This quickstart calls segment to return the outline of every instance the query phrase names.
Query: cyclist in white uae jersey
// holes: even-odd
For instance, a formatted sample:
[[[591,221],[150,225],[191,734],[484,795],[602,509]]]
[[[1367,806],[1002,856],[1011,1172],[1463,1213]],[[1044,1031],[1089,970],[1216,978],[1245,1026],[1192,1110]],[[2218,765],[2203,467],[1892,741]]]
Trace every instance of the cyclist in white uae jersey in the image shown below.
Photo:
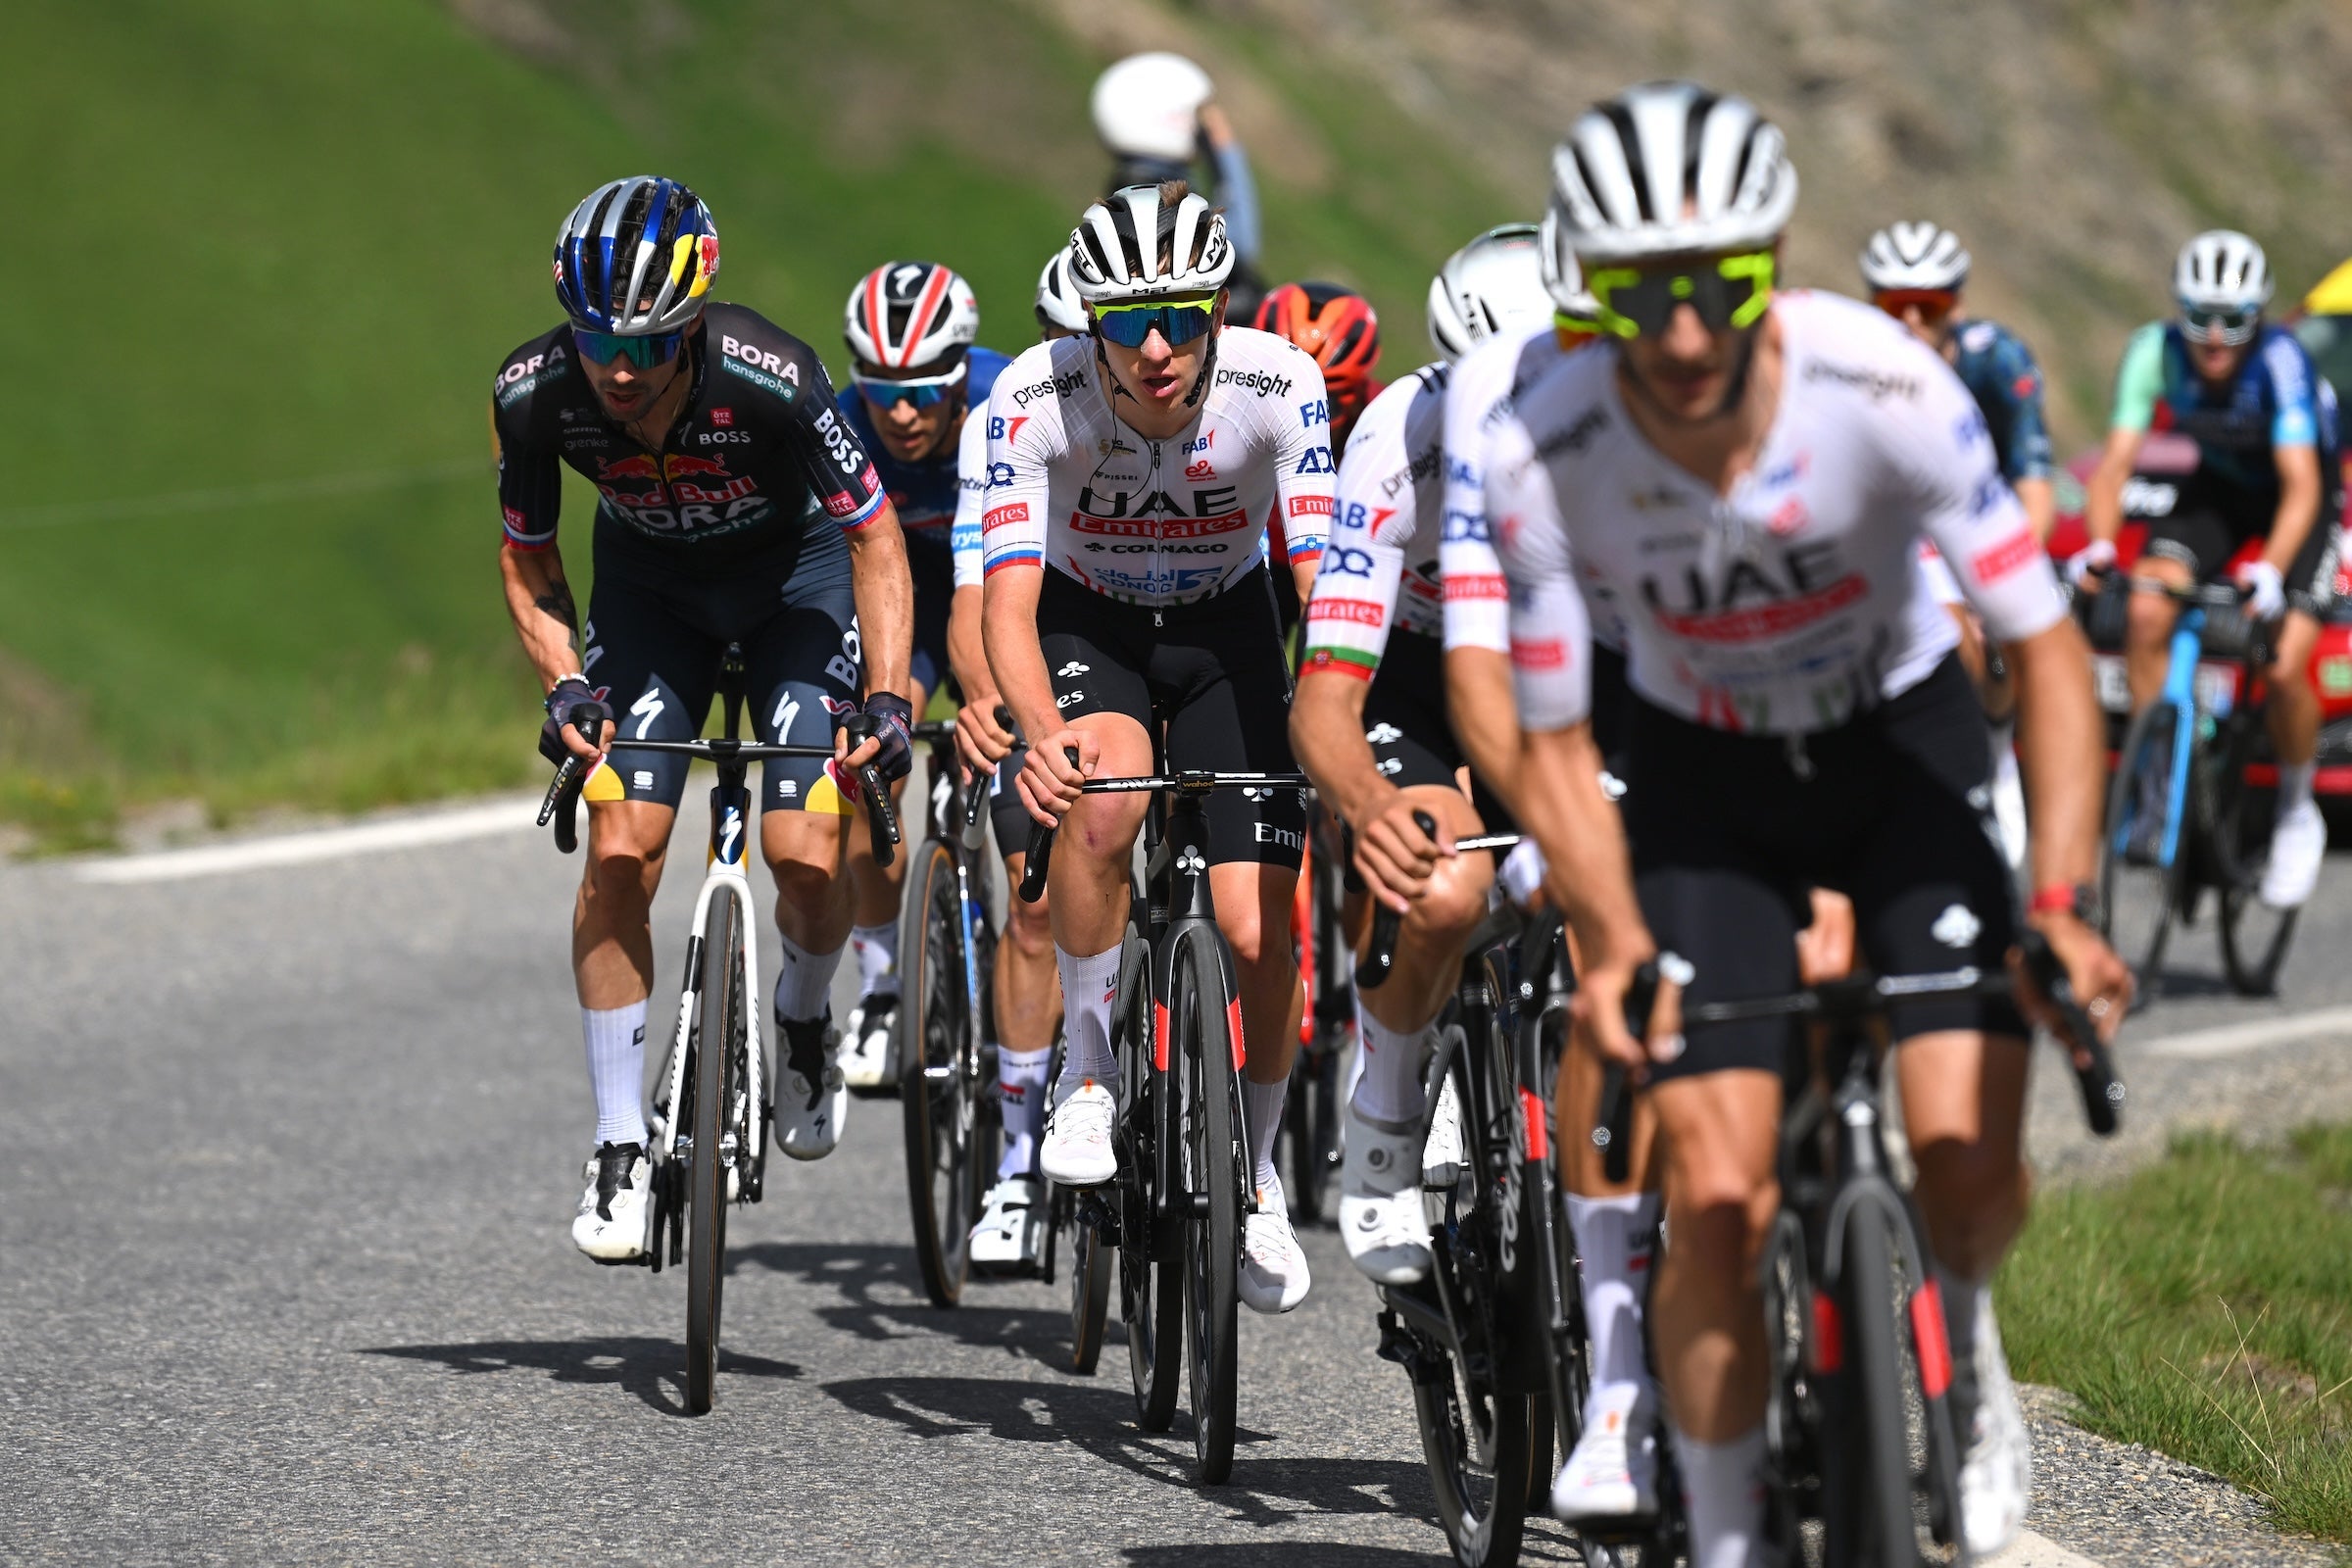
[[[1291,530],[1289,570],[1303,601],[1332,510],[1332,467],[1325,392],[1313,359],[1278,338],[1222,324],[1233,256],[1219,218],[1180,182],[1127,188],[1090,209],[1072,237],[1068,269],[1089,309],[1090,336],[1039,344],[1008,368],[992,397],[982,623],[989,664],[1030,746],[1018,787],[1040,822],[1075,817],[1052,860],[1052,920],[1063,992],[1067,1064],[1053,1092],[1041,1165],[1053,1181],[1096,1185],[1115,1177],[1109,1010],[1129,899],[1129,854],[1147,803],[1142,795],[1080,795],[1085,778],[1148,772],[1160,730],[1171,767],[1275,771],[1292,767],[1285,724],[1289,685],[1264,561],[1265,520],[1277,507]],[[1310,1285],[1271,1158],[1298,1032],[1296,965],[1287,937],[1305,822],[1298,790],[1221,791],[1207,804],[1209,885],[1235,962],[1247,1060],[1242,1101],[1258,1195],[1245,1225],[1239,1296],[1256,1311],[1289,1311]]]
[[[1709,1001],[1790,989],[1804,887],[1827,884],[1850,895],[1865,956],[1886,974],[2003,965],[2016,928],[2010,885],[1983,817],[1990,761],[1950,618],[1919,589],[1918,539],[1932,537],[2016,671],[2035,824],[2034,919],[2105,1027],[2120,1021],[2131,978],[2088,922],[2080,888],[2096,840],[2099,727],[2085,650],[1964,388],[1939,358],[1880,313],[1834,297],[1770,291],[1795,185],[1779,134],[1745,104],[1683,82],[1639,86],[1579,120],[1554,161],[1554,203],[1615,346],[1564,362],[1517,398],[1486,476],[1495,538],[1511,587],[1512,653],[1535,824],[1585,958],[1574,1021],[1580,1047],[1619,1060],[1647,1082],[1663,1133],[1671,1249],[1657,1270],[1652,1331],[1689,1497],[1692,1563],[1715,1568],[1756,1560],[1765,1376],[1753,1263],[1772,1210],[1773,1133],[1791,1036],[1780,1023],[1679,1035],[1681,998]],[[1921,1207],[1937,1259],[1967,1440],[1960,1521],[1971,1550],[1988,1554],[2015,1533],[2027,1494],[2027,1452],[1984,1287],[2025,1214],[2020,1136],[2028,1029],[2008,999],[1908,1000],[1890,1017]],[[1623,821],[1592,783],[1586,584],[1608,587],[1626,609],[1632,708]],[[1631,1038],[1621,1009],[1635,969],[1668,945],[1691,964],[1687,987],[1662,982],[1647,1043]]]
[[[1423,1076],[1438,1015],[1452,988],[1463,941],[1485,909],[1494,871],[1490,856],[1453,856],[1452,841],[1482,831],[1482,812],[1456,780],[1463,761],[1446,712],[1440,635],[1444,618],[1438,556],[1442,519],[1442,433],[1449,397],[1449,365],[1443,361],[1419,368],[1382,391],[1358,416],[1343,461],[1331,533],[1305,617],[1305,650],[1290,722],[1294,747],[1327,807],[1349,827],[1355,864],[1371,896],[1403,915],[1388,981],[1355,997],[1362,1070],[1348,1099],[1339,1222],[1351,1260],[1376,1283],[1402,1284],[1421,1278],[1430,1266],[1429,1232],[1421,1201]],[[1432,340],[1449,362],[1472,343],[1552,314],[1533,250],[1534,225],[1511,225],[1480,236],[1452,258],[1432,285],[1430,319]],[[1417,812],[1437,824],[1434,837],[1416,825]],[[1343,924],[1359,929],[1352,906]]]

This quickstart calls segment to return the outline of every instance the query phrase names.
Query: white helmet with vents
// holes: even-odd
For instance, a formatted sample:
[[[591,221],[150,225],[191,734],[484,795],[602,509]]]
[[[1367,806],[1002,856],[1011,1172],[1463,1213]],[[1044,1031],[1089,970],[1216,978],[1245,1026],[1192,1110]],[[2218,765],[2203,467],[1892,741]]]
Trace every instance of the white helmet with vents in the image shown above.
[[[2217,229],[2196,235],[2183,246],[2176,261],[2173,288],[2177,300],[2184,310],[2252,311],[2267,305],[2275,287],[2264,251],[2258,243],[2239,231]]]
[[[1858,261],[1865,284],[1874,291],[1904,290],[1958,290],[1966,283],[1972,259],[1955,234],[1931,221],[1897,221],[1872,234]]]
[[[1549,320],[1555,307],[1545,287],[1536,224],[1516,223],[1491,228],[1454,253],[1432,281],[1428,297],[1428,326],[1432,343],[1448,362],[1458,360],[1487,337],[1533,329]]]
[[[1235,256],[1223,219],[1200,194],[1187,190],[1173,205],[1162,202],[1160,185],[1141,184],[1123,187],[1086,209],[1066,254],[1070,276],[1080,296],[1089,306],[1217,292],[1234,270]]]
[[[1167,52],[1147,52],[1126,57],[1105,70],[1094,85],[1091,102],[1094,124],[1104,146],[1117,157],[1185,164],[1194,160],[1199,136],[1199,110],[1213,96],[1213,84],[1202,68],[1183,56]]]
[[[890,262],[863,276],[852,291],[845,310],[845,337],[857,360],[888,372],[934,366],[969,348],[976,341],[979,319],[976,298],[967,281],[950,270],[933,262]]]
[[[1038,281],[1034,309],[1041,330],[1057,329],[1083,335],[1089,328],[1089,318],[1085,304],[1068,273],[1068,252],[1065,248],[1056,250],[1047,263]]]
[[[1595,321],[1600,314],[1599,303],[1584,288],[1582,270],[1554,210],[1547,210],[1540,226],[1538,241],[1544,285],[1558,313],[1579,321]]]
[[[1711,253],[1765,249],[1782,235],[1793,211],[1798,183],[1782,133],[1747,102],[1683,80],[1637,85],[1582,115],[1553,154],[1552,206],[1570,249],[1587,266],[1629,263],[1682,253]]]

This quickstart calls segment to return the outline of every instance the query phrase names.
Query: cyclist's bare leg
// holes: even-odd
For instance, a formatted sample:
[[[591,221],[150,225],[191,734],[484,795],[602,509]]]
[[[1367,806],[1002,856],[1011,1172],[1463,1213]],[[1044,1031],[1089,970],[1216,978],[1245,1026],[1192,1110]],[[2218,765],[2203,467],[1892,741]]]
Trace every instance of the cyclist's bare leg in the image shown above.
[[[2031,1185],[2022,1151],[2022,1122],[2028,1075],[2026,1043],[2013,1037],[1988,1037],[1976,1031],[1951,1031],[1914,1037],[1900,1046],[1895,1055],[1905,1130],[1919,1174],[1914,1193],[1936,1256],[1954,1272],[1979,1280],[1989,1276],[2025,1222]]]
[[[2320,626],[2314,616],[2300,610],[2289,610],[2279,622],[2275,659],[2267,673],[2269,692],[2265,715],[2267,729],[2278,762],[2290,765],[2313,761],[2322,712],[2320,701],[2311,684],[2310,669]]]
[[[1060,1009],[1059,982],[1054,963],[1050,898],[1042,897],[1033,906],[1016,897],[1008,900],[1005,923],[995,952],[994,988],[998,1041],[1004,1050],[1026,1053],[1050,1048]],[[1008,885],[1017,888],[1026,868],[1025,848],[1004,857]]]
[[[771,810],[761,813],[761,846],[777,886],[776,920],[785,943],[778,967],[778,1006],[787,1018],[805,1019],[824,1016],[826,993],[844,951],[852,919],[851,884],[842,867],[845,838],[863,832],[852,818],[823,811]]]
[[[1357,992],[1364,1061],[1354,1090],[1358,1113],[1380,1123],[1410,1122],[1422,1109],[1427,1035],[1459,978],[1464,941],[1485,912],[1494,873],[1492,856],[1481,853],[1439,858],[1419,899],[1406,909],[1396,937],[1393,969],[1382,987]],[[1471,801],[1458,788],[1425,783],[1401,790],[1403,800],[1440,822],[1443,836],[1458,839],[1479,834],[1483,827]],[[1368,951],[1372,919],[1354,925],[1358,957]]]
[[[2127,676],[2134,714],[2153,701],[2162,691],[2169,656],[2169,641],[2179,616],[2179,604],[2163,595],[2135,591],[2129,599],[2126,632]],[[2142,556],[2132,568],[2132,578],[2181,590],[2190,587],[2195,579],[2189,568],[2180,562]]]
[[[676,814],[672,808],[651,802],[618,801],[588,804],[589,833],[583,879],[574,905],[573,958],[577,996],[583,1008],[610,1009],[644,1002],[649,997],[655,970],[649,909],[661,880],[666,847]]]
[[[1082,794],[1055,832],[1050,869],[1050,921],[1054,945],[1065,953],[1080,956],[1103,954],[1119,945],[1130,908],[1130,868],[1133,846],[1148,808],[1148,796],[1137,794]],[[1107,778],[1148,774],[1154,762],[1151,738],[1142,725],[1121,712],[1096,712],[1079,717],[1070,727],[1095,734],[1101,747],[1095,777]]]
[[[1765,1360],[1758,1271],[1764,1244],[1779,1201],[1775,1165],[1782,1088],[1777,1074],[1752,1069],[1732,1069],[1663,1082],[1649,1093],[1656,1103],[1664,1146],[1667,1227],[1675,1242],[1658,1262],[1650,1308],[1658,1370],[1677,1428],[1684,1436],[1707,1444],[1722,1444],[1753,1432],[1761,1422],[1765,1393]]]

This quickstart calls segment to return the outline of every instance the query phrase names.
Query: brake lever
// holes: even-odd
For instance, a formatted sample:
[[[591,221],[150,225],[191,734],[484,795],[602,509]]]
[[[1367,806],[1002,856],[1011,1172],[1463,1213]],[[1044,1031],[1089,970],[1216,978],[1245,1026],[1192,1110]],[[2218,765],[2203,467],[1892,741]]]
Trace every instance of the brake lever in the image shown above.
[[[2064,1027],[2057,1040],[2077,1079],[2086,1123],[2095,1136],[2107,1138],[2117,1135],[2127,1090],[2114,1068],[2112,1055],[2084,1007],[2080,1003],[2054,950],[2039,931],[2028,930],[2020,943],[2029,976],[2059,1014]],[[2084,1059],[2077,1063],[2074,1054],[2079,1051]]]
[[[1622,1184],[1630,1177],[1632,1096],[1628,1073],[1623,1064],[1611,1059],[1604,1064],[1598,1117],[1591,1139],[1602,1152],[1604,1176],[1612,1184]],[[1637,1041],[1646,1041],[1659,980],[1659,966],[1653,958],[1639,965],[1624,1000],[1627,1027]]]
[[[545,826],[554,818],[554,840],[561,854],[569,855],[577,850],[577,806],[587,777],[594,766],[575,754],[569,754],[560,765],[539,812],[538,825]],[[584,715],[573,721],[578,734],[593,747],[600,742],[599,720]]]
[[[1385,984],[1393,972],[1401,927],[1402,914],[1384,904],[1377,906],[1366,954],[1355,969],[1354,980],[1358,990],[1374,990]],[[1430,812],[1417,810],[1412,814],[1415,825],[1434,842],[1437,834],[1437,824]]]
[[[1043,897],[1047,886],[1048,871],[1055,829],[1054,825],[1033,821],[1028,843],[1023,873],[1018,893],[1024,903],[1035,904]],[[1064,757],[1073,767],[1079,765],[1079,754],[1075,748],[1064,748]]]

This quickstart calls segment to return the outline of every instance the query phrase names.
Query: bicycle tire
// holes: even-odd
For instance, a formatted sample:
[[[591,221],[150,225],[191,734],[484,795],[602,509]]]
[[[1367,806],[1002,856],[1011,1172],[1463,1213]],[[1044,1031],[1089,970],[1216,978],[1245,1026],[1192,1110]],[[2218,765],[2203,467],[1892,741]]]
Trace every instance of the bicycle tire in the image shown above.
[[[2244,770],[2251,759],[2257,728],[2250,713],[2231,714],[2225,743],[2217,748],[2201,791],[2209,808],[2215,878],[2220,888],[2220,938],[2226,976],[2240,996],[2276,996],[2278,977],[2294,935],[2299,911],[2273,909],[2259,899],[2276,809],[2275,796],[2262,797],[2245,781]]]
[[[2178,710],[2161,701],[2144,709],[2130,724],[2110,783],[2100,844],[2098,876],[2102,909],[2101,932],[2132,967],[2138,984],[2138,1004],[2151,1000],[2161,988],[2161,963],[2180,899],[2182,871],[2194,852],[2191,821],[2182,821],[2171,865],[2133,864],[2127,847],[2136,820],[2140,770],[2168,760],[2178,737]],[[2122,923],[2127,909],[2149,917],[2151,928],[2142,939]]]
[[[1432,1254],[1433,1284],[1440,1301],[1463,1303],[1481,1340],[1465,1352],[1423,1338],[1421,1363],[1414,1368],[1414,1414],[1439,1518],[1455,1560],[1466,1568],[1516,1562],[1530,1506],[1549,1504],[1547,1488],[1540,1494],[1534,1477],[1530,1417],[1538,1399],[1499,1391],[1497,1375],[1502,1359],[1492,1340],[1492,1296],[1500,1282],[1498,1252],[1499,1216],[1488,1174],[1497,1164],[1489,1143],[1494,1125],[1472,1091],[1472,1073],[1464,1049],[1449,1052],[1445,1077],[1430,1086],[1424,1117],[1425,1135],[1445,1080],[1452,1081],[1465,1145],[1454,1185],[1443,1198],[1450,1223],[1432,1225]]]
[[[1121,1315],[1125,1328],[1131,1383],[1142,1429],[1161,1433],[1171,1427],[1178,1401],[1182,1357],[1184,1262],[1179,1249],[1160,1258],[1156,1221],[1163,1151],[1173,1147],[1168,1126],[1168,1078],[1155,1067],[1155,1010],[1152,994],[1150,950],[1130,924],[1123,942],[1112,1046],[1120,1065],[1122,1094],[1119,1270]]]
[[[1201,1485],[1220,1485],[1231,1476],[1238,1396],[1238,1270],[1248,1152],[1241,1137],[1238,1077],[1240,1067],[1232,1024],[1239,1007],[1220,956],[1221,940],[1202,930],[1183,939],[1170,969],[1170,1070],[1182,1079],[1180,1143],[1184,1220],[1186,1341],[1195,1447],[1195,1480]]]
[[[909,868],[910,896],[903,903],[900,948],[904,991],[895,1016],[893,1050],[899,1070],[909,1206],[918,1268],[928,1299],[941,1308],[957,1306],[968,1277],[972,1145],[971,1089],[962,1065],[964,978],[960,935],[960,901],[953,853],[934,838],[926,843]]]
[[[1112,1274],[1112,1249],[1102,1240],[1099,1227],[1081,1212],[1073,1217],[1070,1274],[1072,1336],[1071,1370],[1079,1376],[1092,1376],[1096,1373],[1104,1338]]]
[[[744,1027],[741,1005],[737,901],[731,895],[714,898],[702,955],[696,1002],[700,1018],[691,1047],[696,1056],[689,1076],[694,1096],[691,1119],[695,1146],[688,1173],[688,1298],[686,1403],[690,1414],[706,1414],[713,1404],[723,1298],[725,1239],[728,1203],[726,1161],[722,1155],[734,1087],[729,1078]]]
[[[1934,1473],[1940,1457],[1933,1427],[1934,1409],[1922,1386],[1909,1310],[1911,1289],[1897,1288],[1897,1250],[1890,1247],[1885,1213],[1863,1202],[1849,1210],[1839,1287],[1852,1352],[1862,1432],[1859,1449],[1868,1469],[1855,1489],[1864,1561],[1886,1568],[1915,1568],[1926,1560],[1920,1544],[1924,1527],[1931,1541],[1936,1528]]]

